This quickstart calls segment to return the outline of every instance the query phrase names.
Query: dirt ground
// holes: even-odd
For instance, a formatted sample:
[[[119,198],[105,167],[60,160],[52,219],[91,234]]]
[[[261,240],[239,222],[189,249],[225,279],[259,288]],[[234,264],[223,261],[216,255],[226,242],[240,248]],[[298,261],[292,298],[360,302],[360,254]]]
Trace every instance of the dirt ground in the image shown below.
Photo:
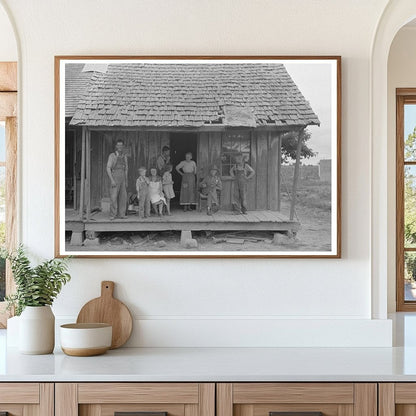
[[[331,247],[331,220],[330,197],[330,184],[324,184],[316,181],[302,181],[299,187],[297,195],[296,216],[301,225],[298,234],[293,238],[282,234],[277,245],[273,243],[273,234],[268,232],[193,232],[193,238],[197,240],[198,246],[194,248],[185,248],[180,245],[180,232],[171,231],[147,233],[101,233],[99,246],[68,246],[67,249],[73,251],[158,251],[162,252],[177,251],[302,251],[329,251]],[[283,194],[282,203],[282,213],[289,216],[290,202],[287,194]],[[229,240],[231,235],[233,243],[222,241],[225,239]],[[244,238],[244,244],[240,243]]]

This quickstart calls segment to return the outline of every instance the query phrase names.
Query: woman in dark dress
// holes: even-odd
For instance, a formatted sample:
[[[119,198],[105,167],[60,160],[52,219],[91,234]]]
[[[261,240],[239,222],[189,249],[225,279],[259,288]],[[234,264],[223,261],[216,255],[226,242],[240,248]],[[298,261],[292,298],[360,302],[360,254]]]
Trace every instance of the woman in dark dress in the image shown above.
[[[184,211],[187,211],[191,209],[190,206],[197,204],[196,199],[196,179],[197,167],[196,163],[192,159],[192,153],[188,152],[185,156],[185,160],[181,161],[176,167],[176,171],[182,176],[181,188],[180,193],[180,203],[183,207]]]

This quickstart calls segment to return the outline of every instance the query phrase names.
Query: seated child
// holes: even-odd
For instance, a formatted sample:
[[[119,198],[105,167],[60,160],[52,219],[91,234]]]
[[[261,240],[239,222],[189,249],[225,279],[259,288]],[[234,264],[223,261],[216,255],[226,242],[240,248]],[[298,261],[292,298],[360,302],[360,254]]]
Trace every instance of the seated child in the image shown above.
[[[170,217],[171,214],[170,209],[170,200],[175,197],[175,194],[173,188],[172,173],[171,173],[173,168],[172,164],[167,164],[165,167],[165,172],[163,173],[162,180],[162,186],[164,195],[166,199],[166,205],[167,213]]]
[[[136,181],[137,198],[139,202],[139,207],[138,214],[139,218],[145,218],[150,216],[150,210],[149,187],[149,180],[146,176],[146,168],[142,167],[138,169],[139,176]]]
[[[219,208],[218,191],[222,191],[222,184],[221,180],[219,176],[219,172],[218,168],[214,165],[210,170],[209,174],[204,178],[200,185],[202,190],[202,193],[207,196],[207,215],[212,215],[212,211],[216,212]]]
[[[157,168],[150,168],[149,189],[149,196],[150,202],[155,212],[157,212],[159,216],[162,216],[163,210],[163,206],[166,205],[166,200],[163,195],[161,178],[157,174]]]

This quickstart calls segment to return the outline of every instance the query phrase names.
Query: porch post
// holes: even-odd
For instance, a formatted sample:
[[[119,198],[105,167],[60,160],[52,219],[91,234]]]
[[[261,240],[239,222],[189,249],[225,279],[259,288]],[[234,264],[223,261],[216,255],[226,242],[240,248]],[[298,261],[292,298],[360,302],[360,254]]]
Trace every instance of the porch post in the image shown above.
[[[86,219],[90,221],[91,209],[91,134],[90,129],[86,128],[86,173],[85,188],[86,210]]]
[[[281,175],[281,168],[282,162],[281,158],[282,154],[282,134],[281,132],[278,136],[278,140],[277,159],[278,157],[277,166],[277,211],[281,211],[281,184],[282,180]]]
[[[81,222],[83,219],[84,204],[85,188],[85,166],[86,138],[86,128],[82,126],[82,134],[81,155],[81,171],[80,196],[79,215]]]
[[[77,138],[78,136],[77,131],[74,131],[74,136],[73,141],[74,139],[73,156],[73,162],[72,166],[73,172],[73,209],[76,210],[77,206],[77,174],[76,170],[77,166]]]
[[[296,193],[297,190],[300,171],[300,160],[302,145],[302,141],[301,137],[302,135],[303,129],[298,132],[298,139],[296,155],[296,159],[294,172],[294,176],[292,190],[292,194],[290,212],[290,218],[291,222],[293,220],[295,215]]]

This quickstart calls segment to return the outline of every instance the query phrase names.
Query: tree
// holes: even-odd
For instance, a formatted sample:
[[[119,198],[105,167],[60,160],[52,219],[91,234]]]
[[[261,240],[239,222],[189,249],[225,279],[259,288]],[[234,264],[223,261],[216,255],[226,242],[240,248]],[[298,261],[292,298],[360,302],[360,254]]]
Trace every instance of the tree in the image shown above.
[[[410,167],[406,166],[405,170],[404,189],[405,211],[404,215],[405,223],[405,237],[406,245],[412,245],[416,244],[416,179]]]
[[[282,162],[287,163],[291,160],[296,160],[296,156],[298,139],[298,132],[289,132],[284,134],[282,138]],[[307,129],[303,129],[300,134],[300,138],[302,141],[301,154],[301,158],[308,159],[306,158],[314,157],[316,154],[306,143],[310,140],[311,136],[311,132]]]
[[[416,242],[416,173],[413,166],[405,166],[404,179],[404,224],[405,246],[414,246]],[[416,126],[411,134],[409,134],[405,142],[404,156],[406,160],[415,160],[416,154]],[[409,254],[405,256],[406,270],[406,274],[405,278],[409,279],[416,280],[416,256]]]
[[[405,237],[406,245],[412,245],[416,244],[416,178],[413,166],[405,166],[404,185],[404,192],[405,210],[404,214],[405,224]],[[416,126],[412,133],[409,134],[405,142],[405,160],[415,160],[416,152]]]
[[[415,160],[416,158],[416,125],[413,131],[413,132],[409,134],[405,142],[405,154],[404,156],[405,160]]]

